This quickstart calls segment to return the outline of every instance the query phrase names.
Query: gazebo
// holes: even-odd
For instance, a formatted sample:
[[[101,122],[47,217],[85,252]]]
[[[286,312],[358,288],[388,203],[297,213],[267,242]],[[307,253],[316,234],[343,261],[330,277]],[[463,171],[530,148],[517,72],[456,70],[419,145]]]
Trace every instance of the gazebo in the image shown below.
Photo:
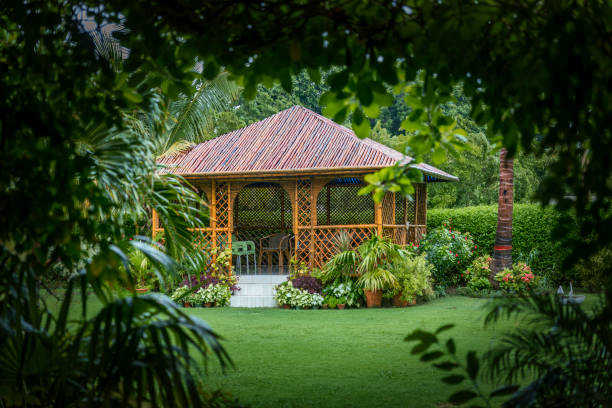
[[[370,195],[358,195],[358,191],[365,185],[363,179],[365,175],[396,163],[411,163],[413,159],[370,139],[360,139],[350,130],[301,106],[294,106],[263,120],[197,145],[189,150],[176,155],[162,158],[159,162],[172,172],[181,175],[202,193],[209,204],[211,225],[198,231],[203,249],[232,248],[232,242],[249,241],[255,243],[256,258],[261,259],[262,251],[270,246],[270,236],[284,251],[267,252],[261,261],[269,270],[272,265],[287,265],[287,255],[294,256],[298,262],[305,262],[310,268],[321,267],[335,252],[335,239],[343,233],[355,247],[375,233],[389,238],[401,245],[419,240],[426,230],[427,183],[457,181],[456,177],[429,165],[421,163],[412,165],[424,174],[423,183],[416,184],[414,197],[406,198],[396,193],[387,193],[381,203],[375,203]],[[162,231],[157,215],[153,213],[153,235]]]

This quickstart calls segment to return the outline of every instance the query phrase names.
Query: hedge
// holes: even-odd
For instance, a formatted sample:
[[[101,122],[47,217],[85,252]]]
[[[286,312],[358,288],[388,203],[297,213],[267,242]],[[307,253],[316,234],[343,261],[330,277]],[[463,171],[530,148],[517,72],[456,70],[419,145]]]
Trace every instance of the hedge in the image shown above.
[[[538,256],[534,258],[531,265],[536,274],[544,275],[554,283],[563,282],[575,278],[573,271],[562,271],[561,266],[570,251],[557,241],[551,238],[551,234],[554,228],[560,223],[562,218],[560,213],[551,208],[543,208],[536,204],[515,204],[513,214],[513,259],[526,258],[534,248],[538,252]],[[464,232],[468,232],[472,235],[477,246],[478,255],[492,254],[494,245],[497,221],[497,205],[487,205],[448,209],[429,209],[427,217],[428,229],[433,229],[443,224],[447,220],[451,220],[452,228]],[[577,232],[577,226],[572,230]]]

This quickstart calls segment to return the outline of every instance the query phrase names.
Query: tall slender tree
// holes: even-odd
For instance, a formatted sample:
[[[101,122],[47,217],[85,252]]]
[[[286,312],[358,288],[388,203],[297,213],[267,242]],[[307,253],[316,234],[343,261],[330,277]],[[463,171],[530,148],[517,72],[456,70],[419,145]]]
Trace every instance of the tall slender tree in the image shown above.
[[[508,152],[504,147],[500,152],[500,174],[497,227],[493,257],[491,265],[491,274],[490,279],[495,284],[494,276],[501,271],[512,266],[512,230],[513,208],[513,180],[514,176],[513,163],[513,159],[507,156]]]

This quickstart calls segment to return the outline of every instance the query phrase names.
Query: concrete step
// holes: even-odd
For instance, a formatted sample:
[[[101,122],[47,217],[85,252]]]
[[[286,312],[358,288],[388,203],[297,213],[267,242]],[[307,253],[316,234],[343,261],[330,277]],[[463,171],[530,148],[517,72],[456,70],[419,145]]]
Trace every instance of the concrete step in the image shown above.
[[[278,306],[272,296],[233,296],[230,300],[230,306],[233,307],[256,308],[272,308]]]
[[[249,308],[268,307],[277,307],[274,297],[274,287],[279,284],[287,280],[287,275],[241,275],[238,284],[241,290],[231,297],[230,306],[235,307],[245,307]]]

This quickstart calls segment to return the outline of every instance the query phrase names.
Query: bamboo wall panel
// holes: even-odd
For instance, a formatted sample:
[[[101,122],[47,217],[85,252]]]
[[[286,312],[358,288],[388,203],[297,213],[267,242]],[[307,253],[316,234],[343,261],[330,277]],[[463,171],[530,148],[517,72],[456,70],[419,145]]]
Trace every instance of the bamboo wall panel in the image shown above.
[[[341,251],[337,244],[338,240],[340,234],[348,234],[351,241],[351,248],[357,248],[363,242],[371,237],[374,229],[374,225],[369,226],[357,225],[348,225],[344,226],[333,226],[317,227],[313,228],[314,243],[313,263],[313,267],[319,268],[323,268],[327,261],[336,254]]]

